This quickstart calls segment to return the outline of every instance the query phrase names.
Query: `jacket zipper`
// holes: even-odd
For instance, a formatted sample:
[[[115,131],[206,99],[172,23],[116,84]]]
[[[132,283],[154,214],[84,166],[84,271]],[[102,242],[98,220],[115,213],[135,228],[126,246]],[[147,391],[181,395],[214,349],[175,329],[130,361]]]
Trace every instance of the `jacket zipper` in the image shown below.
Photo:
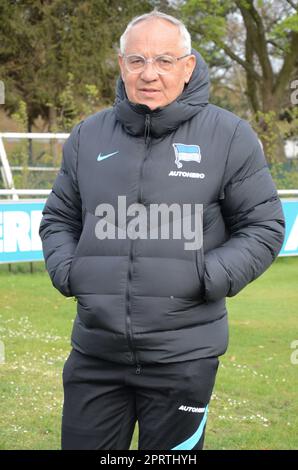
[[[136,365],[136,374],[140,374],[141,367],[140,366],[137,355],[134,345],[133,340],[133,335],[131,321],[130,298],[131,300],[131,284],[133,264],[133,240],[130,240],[129,264],[128,273],[127,287],[126,296],[126,324],[127,336],[129,347],[132,353],[132,356]]]
[[[131,284],[133,265],[134,261],[133,246],[133,240],[131,240],[130,243],[129,262],[128,275],[126,297],[126,326],[128,343],[136,366],[136,374],[141,374],[141,365],[138,358],[137,352],[134,345],[133,334],[131,320],[131,311],[130,307],[131,293]],[[144,158],[141,165],[140,172],[139,181],[138,202],[141,203],[141,182],[143,173],[143,169],[145,161],[147,157],[150,140],[150,134],[151,118],[149,114],[145,114],[145,129],[144,136],[146,149]]]
[[[145,147],[145,156],[142,162],[140,170],[139,183],[138,202],[141,203],[142,199],[142,192],[141,183],[143,176],[143,171],[144,165],[149,153],[148,151],[149,149],[151,138],[150,134],[151,126],[151,118],[150,114],[146,114],[145,117],[145,129],[144,133]]]

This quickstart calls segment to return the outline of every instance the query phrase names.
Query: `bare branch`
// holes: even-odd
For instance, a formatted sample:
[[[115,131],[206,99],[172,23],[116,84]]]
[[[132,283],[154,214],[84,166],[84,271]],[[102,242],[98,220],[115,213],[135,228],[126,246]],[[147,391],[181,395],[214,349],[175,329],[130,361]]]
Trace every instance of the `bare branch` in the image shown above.
[[[248,6],[244,5],[241,0],[237,0],[236,2],[241,12],[247,30],[247,34],[251,36],[251,43],[253,46],[254,50],[258,57],[263,73],[263,78],[270,81],[273,85],[273,76],[274,78],[272,67],[269,56],[265,32],[263,22],[258,12],[255,8],[252,0],[247,0]]]
[[[227,53],[227,55],[238,63],[249,73],[256,79],[254,80],[260,81],[262,77],[259,75],[253,67],[253,65],[242,59],[237,55],[236,55],[230,47],[226,44],[220,41],[216,43]]]
[[[271,39],[267,40],[267,43],[272,45],[283,52],[284,53],[287,51],[273,40],[269,40]]]
[[[289,5],[294,9],[297,11],[298,11],[298,4],[296,4],[291,0],[286,0]]]
[[[227,55],[232,59],[242,66],[245,70],[253,76],[255,80],[260,81],[262,78],[256,71],[253,66],[253,63],[249,63],[246,61],[242,59],[232,50],[232,48],[225,43],[220,39],[218,38],[214,38],[213,41],[216,45],[226,52]],[[196,31],[204,37],[205,33],[204,29],[200,25],[196,25]]]
[[[282,67],[276,78],[276,79],[273,91],[277,96],[281,96],[288,82],[292,72],[296,64],[297,59],[298,41],[298,32],[291,32],[291,40],[289,49],[285,56],[284,62]]]
[[[260,106],[259,105],[257,88],[253,75],[252,75],[248,72],[246,73],[247,89],[247,95],[250,102],[252,108],[254,112],[257,112]],[[245,47],[246,58],[246,62],[249,63],[253,64],[253,58],[254,54],[253,41],[251,36],[247,34],[246,38]]]

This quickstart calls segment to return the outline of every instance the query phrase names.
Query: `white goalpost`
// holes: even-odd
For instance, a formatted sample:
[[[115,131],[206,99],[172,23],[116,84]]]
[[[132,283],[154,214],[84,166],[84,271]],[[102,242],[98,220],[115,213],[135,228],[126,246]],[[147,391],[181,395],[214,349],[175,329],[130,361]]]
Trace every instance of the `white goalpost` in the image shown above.
[[[66,140],[70,133],[28,133],[0,132],[0,161],[2,164],[1,170],[2,178],[4,183],[5,189],[0,189],[0,196],[10,196],[14,200],[18,200],[20,196],[46,196],[50,194],[51,189],[19,189],[15,188],[12,171],[17,170],[21,171],[24,168],[20,166],[11,166],[8,159],[4,144],[4,140],[11,140],[15,141],[21,139],[26,139],[44,141],[55,140],[60,142]],[[58,171],[59,168],[54,167],[36,166],[32,167],[28,166],[27,169],[32,172],[45,171],[51,172]],[[298,189],[292,189],[290,190],[278,190],[279,196],[298,196]]]
[[[52,152],[47,152],[42,144],[36,144],[33,152],[32,146],[25,149],[20,144],[10,159],[4,146],[5,141],[10,141],[7,150],[11,151],[15,142],[24,139],[47,142],[54,141],[62,147],[62,143],[68,138],[69,133],[17,133],[8,132],[0,134],[0,166],[3,184],[0,190],[0,263],[10,263],[28,261],[42,261],[43,257],[41,242],[38,231],[46,198],[50,194],[52,183],[59,169],[58,164],[60,160],[58,156],[62,150],[58,145],[52,146]],[[286,238],[279,256],[298,256],[298,189],[282,189],[277,191],[281,198],[286,221]],[[21,173],[14,177],[13,172]],[[23,161],[28,164],[22,166]],[[29,162],[27,156],[31,157]]]
[[[4,132],[0,134],[0,151],[1,173],[5,189],[0,189],[0,196],[11,196],[13,200],[18,200],[20,195],[33,196],[31,195],[47,196],[51,190],[41,189],[19,189],[15,188],[12,170],[17,170],[22,171],[23,167],[19,166],[11,166],[8,159],[4,143],[5,140],[16,141],[20,139],[24,139],[44,141],[55,140],[59,142],[66,140],[70,134],[67,133],[24,133]],[[30,167],[30,166],[26,168],[31,172],[46,171],[57,171],[59,168],[40,166]]]

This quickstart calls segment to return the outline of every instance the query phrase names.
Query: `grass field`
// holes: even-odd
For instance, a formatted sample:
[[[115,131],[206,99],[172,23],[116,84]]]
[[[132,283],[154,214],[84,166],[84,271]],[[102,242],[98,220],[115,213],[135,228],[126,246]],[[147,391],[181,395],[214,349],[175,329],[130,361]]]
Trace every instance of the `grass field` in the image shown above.
[[[228,300],[230,327],[230,344],[226,355],[222,358],[211,403],[205,445],[205,449],[298,449],[298,403],[297,398],[298,380],[298,366],[291,363],[291,343],[298,338],[298,258],[279,258],[267,272],[233,299]],[[6,265],[0,266],[0,338],[5,348],[5,362],[0,365],[0,449],[59,449],[61,412],[63,395],[61,375],[64,362],[70,350],[69,340],[76,304],[72,299],[65,299],[52,287],[50,281],[41,264],[35,264],[36,273],[23,272],[29,265],[18,265],[13,267],[15,273],[9,273]],[[137,428],[130,448],[137,449]]]

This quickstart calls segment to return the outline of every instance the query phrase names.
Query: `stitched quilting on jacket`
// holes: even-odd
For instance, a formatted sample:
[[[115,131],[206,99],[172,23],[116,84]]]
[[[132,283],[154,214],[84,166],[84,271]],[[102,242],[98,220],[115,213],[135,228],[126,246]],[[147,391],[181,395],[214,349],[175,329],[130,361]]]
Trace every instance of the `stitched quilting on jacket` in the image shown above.
[[[280,250],[284,235],[284,219],[280,202],[258,139],[248,123],[235,115],[208,102],[209,82],[207,66],[199,54],[193,50],[198,60],[191,80],[177,100],[167,106],[151,111],[147,106],[130,103],[127,98],[122,80],[118,79],[116,100],[113,107],[94,114],[77,125],[64,145],[62,164],[44,208],[40,229],[46,265],[53,284],[63,295],[77,297],[77,313],[73,327],[71,341],[74,348],[84,353],[117,363],[162,363],[182,361],[224,354],[228,344],[228,328],[225,298],[236,294],[268,268]],[[128,208],[142,206],[147,212],[152,205],[202,205],[203,243],[197,249],[186,250],[183,240],[142,237],[98,237],[98,229],[103,213],[99,213],[98,206],[105,204],[114,209],[115,218],[110,228],[123,227],[123,209],[119,212],[120,195]],[[129,214],[125,212],[124,223],[128,222]]]

